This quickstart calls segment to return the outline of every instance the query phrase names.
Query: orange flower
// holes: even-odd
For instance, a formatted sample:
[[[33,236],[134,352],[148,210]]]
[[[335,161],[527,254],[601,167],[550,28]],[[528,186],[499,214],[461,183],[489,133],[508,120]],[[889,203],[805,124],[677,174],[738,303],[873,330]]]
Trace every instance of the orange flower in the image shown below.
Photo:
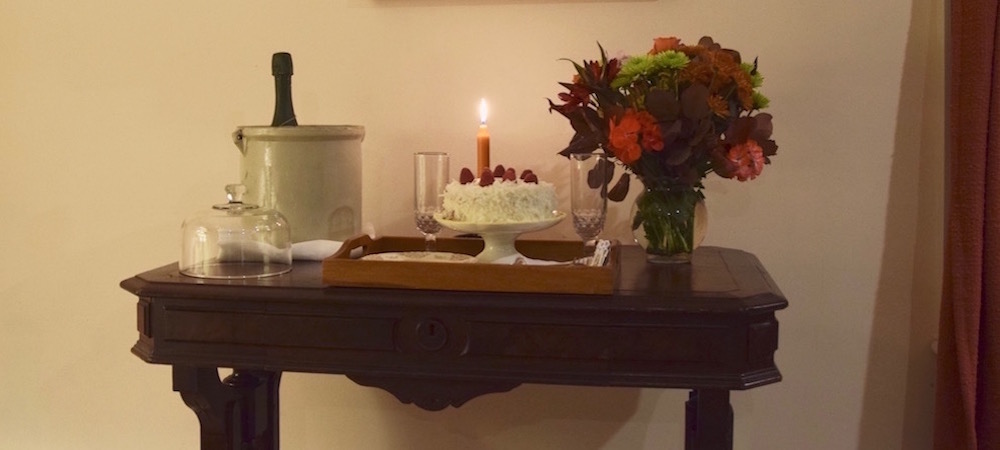
[[[682,69],[679,75],[679,80],[683,82],[697,83],[709,86],[715,76],[715,72],[714,68],[709,60],[704,58],[692,58],[690,62]]]
[[[708,99],[708,105],[715,115],[721,118],[726,118],[730,116],[729,106],[727,101],[723,98],[716,94],[712,94]]]
[[[727,153],[726,158],[735,166],[733,174],[740,181],[754,180],[761,172],[765,163],[765,159],[763,155],[763,150],[757,142],[753,140],[748,140],[745,142],[731,147]]]
[[[634,113],[628,112],[616,123],[612,118],[609,124],[609,144],[614,155],[625,164],[630,164],[636,161],[640,158],[642,150],[638,143],[639,135],[642,127],[639,119]]]
[[[738,95],[742,107],[747,110],[752,109],[753,105],[753,88],[752,83],[748,76],[744,72],[744,76],[736,79],[738,91]]]
[[[673,37],[659,37],[654,39],[654,44],[653,48],[649,51],[648,55],[653,55],[667,51],[672,50],[677,50],[680,46],[680,39]]]

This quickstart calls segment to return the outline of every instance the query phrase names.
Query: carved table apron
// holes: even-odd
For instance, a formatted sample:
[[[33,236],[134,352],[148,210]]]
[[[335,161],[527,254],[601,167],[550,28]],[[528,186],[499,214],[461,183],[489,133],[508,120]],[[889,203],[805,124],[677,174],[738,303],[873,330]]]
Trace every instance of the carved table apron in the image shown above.
[[[781,381],[773,356],[778,344],[778,324],[774,314],[788,303],[755,256],[739,250],[711,247],[698,248],[690,265],[648,265],[639,247],[623,247],[619,283],[613,295],[524,294],[332,287],[323,284],[319,262],[296,262],[291,273],[249,281],[205,280],[181,276],[175,263],[123,280],[121,287],[138,296],[138,340],[131,351],[146,362],[173,365],[173,387],[200,419],[202,449],[278,449],[278,391],[282,371],[344,374],[358,384],[386,389],[401,401],[430,410],[456,407],[481,394],[508,391],[523,383],[691,389],[686,408],[686,449],[732,449],[733,416],[728,393]],[[218,367],[233,368],[232,376],[219,380]]]

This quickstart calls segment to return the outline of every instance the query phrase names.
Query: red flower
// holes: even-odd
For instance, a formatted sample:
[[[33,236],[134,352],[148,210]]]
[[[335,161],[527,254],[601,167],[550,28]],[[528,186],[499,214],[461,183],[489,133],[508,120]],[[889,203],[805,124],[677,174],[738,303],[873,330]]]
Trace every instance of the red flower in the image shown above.
[[[586,61],[585,63],[587,71],[589,72],[589,76],[591,80],[600,80],[603,71],[603,67],[599,61]]]
[[[621,69],[621,61],[616,58],[612,58],[614,59],[608,60],[607,64],[604,68],[604,83],[609,84],[616,78],[619,73]]]
[[[570,112],[588,103],[591,92],[586,86],[578,83],[570,84],[566,83],[562,83],[563,86],[567,88],[570,92],[558,94],[559,99],[565,103],[562,106],[563,110]]]
[[[765,163],[765,159],[763,154],[763,150],[757,142],[753,140],[747,140],[746,142],[732,146],[726,154],[726,158],[733,168],[732,174],[740,181],[754,180],[761,172]]]
[[[629,109],[617,123],[612,119],[609,124],[609,143],[612,151],[619,160],[626,164],[631,164],[639,159],[644,148],[653,152],[660,152],[664,147],[659,125],[654,117],[647,111],[637,111]]]
[[[630,164],[636,161],[640,158],[642,150],[638,142],[639,138],[639,134],[642,128],[641,122],[635,113],[630,110],[616,123],[612,118],[609,124],[609,144],[614,155],[621,161],[626,164]]]
[[[583,66],[586,80],[581,79],[580,74],[574,76],[574,83],[591,83],[599,85],[603,84],[608,85],[616,78],[621,69],[621,61],[615,57],[603,63],[600,61],[584,61]]]
[[[637,118],[641,126],[642,147],[654,152],[659,152],[664,148],[664,144],[659,125],[653,115],[646,111],[637,113]]]

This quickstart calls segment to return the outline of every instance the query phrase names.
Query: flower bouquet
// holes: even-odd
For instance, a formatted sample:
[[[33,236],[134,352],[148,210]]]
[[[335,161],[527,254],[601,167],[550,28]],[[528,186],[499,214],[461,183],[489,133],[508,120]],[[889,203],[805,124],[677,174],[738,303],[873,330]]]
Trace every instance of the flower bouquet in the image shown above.
[[[709,37],[704,37],[695,45],[686,45],[676,38],[655,38],[653,48],[646,54],[609,59],[600,44],[600,61],[573,62],[576,72],[572,82],[559,83],[568,91],[557,94],[561,104],[549,100],[550,111],[556,111],[568,119],[575,132],[569,144],[560,154],[603,152],[623,167],[625,171],[608,193],[608,199],[622,201],[627,193],[633,175],[643,184],[644,191],[636,200],[632,222],[633,233],[653,261],[686,261],[694,249],[694,207],[704,199],[702,180],[710,173],[743,181],[753,180],[776,153],[777,146],[772,137],[771,115],[757,112],[768,106],[769,100],[759,91],[763,78],[754,63],[743,62],[738,52],[723,48]],[[613,181],[613,173],[606,181]]]

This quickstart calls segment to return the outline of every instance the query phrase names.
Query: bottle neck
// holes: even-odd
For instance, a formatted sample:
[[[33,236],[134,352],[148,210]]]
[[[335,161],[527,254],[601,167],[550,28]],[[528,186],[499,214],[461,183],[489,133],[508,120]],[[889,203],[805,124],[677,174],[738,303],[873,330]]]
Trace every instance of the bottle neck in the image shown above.
[[[296,126],[298,125],[293,107],[291,92],[291,75],[279,75],[274,75],[275,81],[275,108],[271,126]]]

